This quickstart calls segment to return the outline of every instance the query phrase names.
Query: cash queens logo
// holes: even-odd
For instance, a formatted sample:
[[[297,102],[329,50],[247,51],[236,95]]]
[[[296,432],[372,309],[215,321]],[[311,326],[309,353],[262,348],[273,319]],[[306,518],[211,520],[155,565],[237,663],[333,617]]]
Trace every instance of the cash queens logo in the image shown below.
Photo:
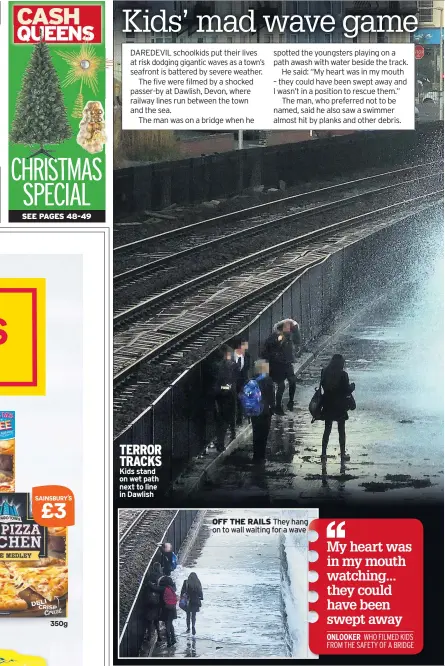
[[[96,203],[98,197],[104,198],[104,159],[95,156],[104,150],[106,140],[104,110],[101,99],[105,93],[105,46],[103,42],[103,7],[101,3],[80,5],[12,5],[12,42],[10,46],[10,61],[14,63],[14,74],[10,79],[10,92],[13,114],[10,130],[10,190],[17,194],[17,205],[12,205],[10,196],[10,208],[42,210],[58,208],[62,210],[85,210],[105,207]],[[20,78],[21,62],[25,70]],[[97,185],[102,181],[99,193]]]

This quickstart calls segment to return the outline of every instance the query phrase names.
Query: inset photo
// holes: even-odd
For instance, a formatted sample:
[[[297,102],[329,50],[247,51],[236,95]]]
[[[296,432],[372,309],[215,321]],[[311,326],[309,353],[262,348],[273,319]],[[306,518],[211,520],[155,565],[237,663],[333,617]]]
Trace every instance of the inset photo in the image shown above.
[[[118,658],[128,657],[145,658],[258,659],[317,658],[308,648],[308,533],[310,522],[318,517],[318,509],[271,510],[244,509],[184,510],[143,510],[121,509],[118,513],[119,540],[118,615]]]

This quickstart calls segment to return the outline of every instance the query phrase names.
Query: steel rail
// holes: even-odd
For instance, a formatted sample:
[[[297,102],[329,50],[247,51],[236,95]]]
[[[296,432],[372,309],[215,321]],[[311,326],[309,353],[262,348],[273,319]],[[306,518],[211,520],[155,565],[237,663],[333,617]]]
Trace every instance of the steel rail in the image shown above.
[[[382,192],[432,178],[438,176],[442,176],[443,172],[437,172],[419,178],[381,187],[330,202],[319,204],[311,208],[296,212],[277,218],[264,221],[251,227],[240,229],[227,234],[210,239],[204,242],[190,247],[138,266],[134,267],[114,276],[114,286],[120,285],[128,279],[133,279],[143,274],[151,272],[179,260],[184,257],[240,237],[244,238],[263,230],[270,226],[298,220],[300,217],[305,219],[317,214],[336,210],[356,200]]]
[[[124,541],[130,534],[136,526],[140,523],[147,512],[147,510],[141,510],[138,516],[134,519],[126,530],[121,536],[119,539],[119,545],[121,545]]]
[[[260,204],[243,209],[200,221],[137,240],[114,248],[115,255],[121,252],[136,249],[144,244],[182,234],[205,225],[217,224],[220,222],[224,222],[263,211],[267,211],[271,207],[305,198],[324,192],[379,178],[388,177],[392,175],[434,165],[441,165],[443,162],[439,160],[402,168],[332,185],[268,202]]]
[[[119,644],[121,643],[131,617],[131,615],[139,597],[144,582],[147,574],[153,562],[157,552],[157,549],[148,562],[146,566],[136,593],[131,607],[124,625],[122,631],[119,636]],[[169,530],[171,526],[174,522],[179,513],[177,509],[175,513],[163,534],[160,542],[164,542],[167,536]]]
[[[199,276],[185,283],[153,297],[132,309],[142,311],[145,307],[170,299],[174,296],[178,296],[205,281],[210,281],[226,273],[228,269],[232,270],[234,266],[244,265],[256,262],[267,254],[276,253],[305,241],[313,241],[324,237],[335,231],[357,225],[357,221],[362,221],[370,216],[385,212],[398,207],[439,195],[443,196],[443,190],[439,190],[376,209],[310,232],[259,251],[211,271],[203,276]],[[232,311],[250,300],[266,293],[280,284],[289,281],[303,269],[299,267],[293,271],[289,271],[285,277],[281,276],[277,279],[259,287],[241,298],[226,304],[218,310],[214,311],[188,328],[171,337],[117,373],[113,378],[113,383],[115,387],[137,370],[144,363],[154,358],[207,326],[211,322]],[[308,265],[314,265],[318,263],[320,258]]]
[[[211,270],[205,274],[199,275],[187,281],[163,291],[148,298],[134,306],[115,315],[113,318],[113,324],[120,324],[137,314],[141,313],[144,309],[152,307],[188,291],[191,287],[195,287],[200,285],[225,274],[233,270],[252,263],[257,260],[261,259],[271,253],[289,247],[296,243],[312,238],[316,238],[344,224],[349,220],[344,220],[303,234],[262,249]],[[400,202],[378,209],[361,214],[349,219],[353,220],[360,219],[365,216],[401,205],[407,202],[413,201],[428,195],[421,195],[421,196]]]

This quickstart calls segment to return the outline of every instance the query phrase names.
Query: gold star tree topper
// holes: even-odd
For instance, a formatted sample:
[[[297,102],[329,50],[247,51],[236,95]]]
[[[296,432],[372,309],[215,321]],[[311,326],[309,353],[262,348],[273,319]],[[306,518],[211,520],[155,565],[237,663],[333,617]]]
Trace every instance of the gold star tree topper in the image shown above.
[[[100,71],[104,69],[105,64],[103,58],[97,56],[93,47],[89,44],[83,44],[79,50],[69,52],[61,51],[56,52],[62,59],[69,64],[70,68],[62,84],[65,87],[76,83],[80,81],[80,90],[77,96],[72,115],[73,117],[81,118],[83,113],[84,105],[82,90],[84,84],[91,89],[95,95],[98,91],[98,75]]]

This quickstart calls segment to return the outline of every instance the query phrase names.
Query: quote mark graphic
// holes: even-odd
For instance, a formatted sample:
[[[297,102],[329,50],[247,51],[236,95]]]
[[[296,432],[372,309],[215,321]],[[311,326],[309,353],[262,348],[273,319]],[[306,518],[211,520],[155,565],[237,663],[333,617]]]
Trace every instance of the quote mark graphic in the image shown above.
[[[344,527],[345,525],[345,521],[340,522],[337,526],[335,520],[327,525],[326,534],[327,538],[345,538],[346,536]]]

